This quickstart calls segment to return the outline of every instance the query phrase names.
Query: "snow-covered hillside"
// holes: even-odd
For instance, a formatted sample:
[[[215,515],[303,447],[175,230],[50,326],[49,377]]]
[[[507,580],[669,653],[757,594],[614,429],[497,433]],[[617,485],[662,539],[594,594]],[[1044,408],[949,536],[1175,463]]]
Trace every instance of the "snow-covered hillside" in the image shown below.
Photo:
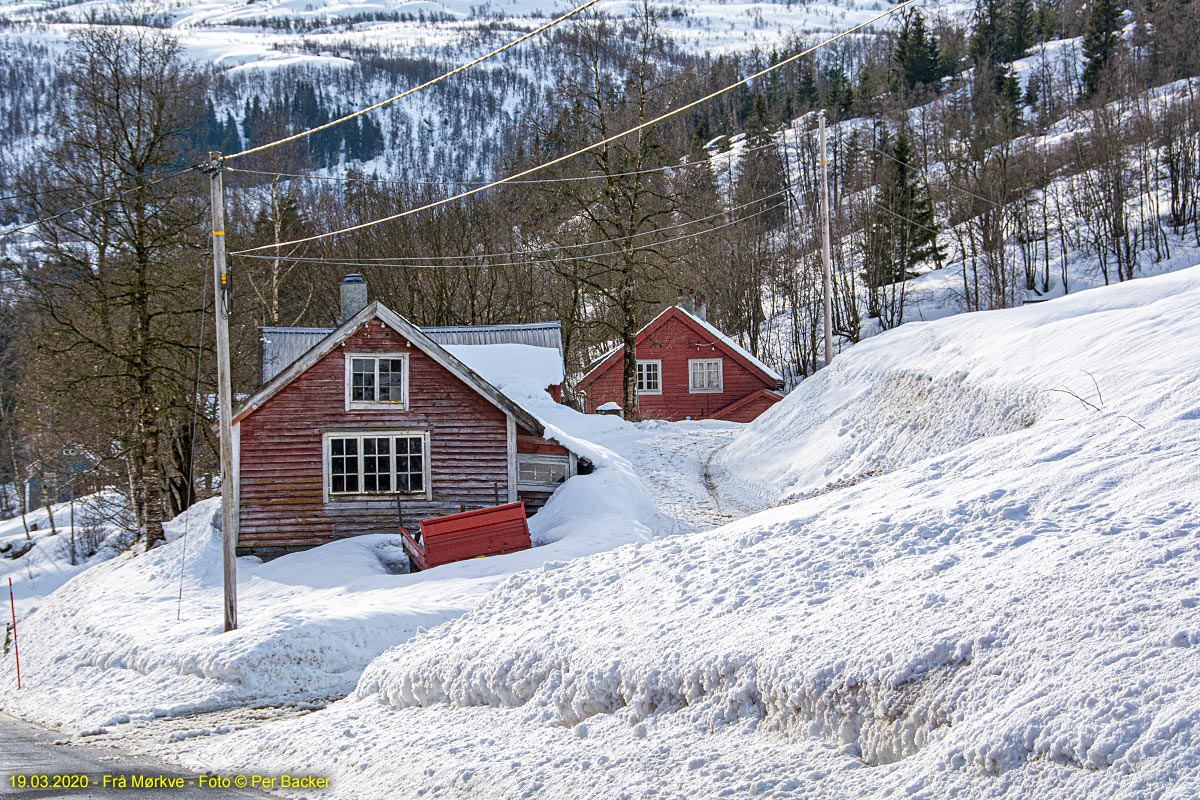
[[[372,661],[351,697],[309,717],[208,743],[178,756],[204,768],[322,768],[332,774],[338,797],[393,797],[400,786],[413,795],[492,797],[909,797],[1186,798],[1200,792],[1200,469],[1200,333],[1193,321],[1200,294],[1200,267],[1018,309],[908,325],[858,346],[750,427],[724,459],[730,474],[784,504],[710,532],[645,543],[512,576],[460,620],[418,636]]]
[[[482,27],[501,22],[531,26],[561,14],[580,4],[563,0],[501,0],[492,3],[469,0],[273,0],[246,3],[242,0],[151,0],[132,7],[125,3],[88,0],[81,2],[33,0],[5,0],[0,3],[0,16],[10,21],[62,24],[85,21],[93,15],[103,20],[153,19],[177,32],[185,42],[203,44],[216,61],[224,57],[219,38],[204,34],[206,30],[221,30],[229,47],[243,47],[255,38],[266,46],[295,47],[304,39],[323,42],[331,47],[365,44],[397,51],[427,52],[434,46],[466,39]],[[758,49],[767,51],[793,36],[832,32],[856,25],[879,13],[883,6],[873,0],[703,0],[699,2],[664,1],[655,4],[663,10],[665,31],[682,46],[698,53]],[[601,0],[597,8],[618,17],[628,14],[637,4],[628,0]],[[971,5],[953,0],[929,4],[931,13],[964,13]]]

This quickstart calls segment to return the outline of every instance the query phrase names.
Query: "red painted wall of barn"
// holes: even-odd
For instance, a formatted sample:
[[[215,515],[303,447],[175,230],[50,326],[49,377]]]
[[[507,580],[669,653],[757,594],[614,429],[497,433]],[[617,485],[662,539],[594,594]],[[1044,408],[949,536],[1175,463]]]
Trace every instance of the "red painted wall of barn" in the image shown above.
[[[718,412],[717,418],[727,421],[747,423],[752,421],[768,409],[780,401],[783,397],[773,392],[762,392],[750,400],[727,411]]]
[[[710,418],[722,408],[764,388],[773,388],[760,374],[747,368],[717,346],[711,334],[686,323],[679,314],[671,314],[660,326],[639,335],[636,351],[638,360],[662,360],[662,395],[641,394],[638,417],[671,420]],[[604,369],[580,384],[587,396],[586,409],[593,414],[599,406],[610,401],[622,406],[622,361],[618,357]],[[719,393],[689,393],[689,359],[723,358],[723,391]]]
[[[262,551],[312,546],[355,534],[396,531],[397,517],[394,498],[324,501],[322,434],[328,431],[429,429],[432,501],[412,499],[403,501],[405,522],[445,514],[507,501],[508,491],[507,427],[506,415],[419,349],[407,347],[405,338],[375,319],[240,422],[240,548]],[[409,352],[409,409],[345,410],[345,352]],[[533,505],[539,506],[545,499],[530,497]]]

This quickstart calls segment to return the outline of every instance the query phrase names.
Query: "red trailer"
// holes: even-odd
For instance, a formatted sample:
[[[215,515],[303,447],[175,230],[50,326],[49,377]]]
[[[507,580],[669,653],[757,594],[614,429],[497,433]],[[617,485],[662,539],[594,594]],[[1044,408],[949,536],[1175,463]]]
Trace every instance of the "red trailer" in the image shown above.
[[[418,534],[414,536],[401,525],[400,529],[404,547],[410,559],[414,571],[427,569],[452,562],[531,549],[531,540],[523,500],[420,521]]]

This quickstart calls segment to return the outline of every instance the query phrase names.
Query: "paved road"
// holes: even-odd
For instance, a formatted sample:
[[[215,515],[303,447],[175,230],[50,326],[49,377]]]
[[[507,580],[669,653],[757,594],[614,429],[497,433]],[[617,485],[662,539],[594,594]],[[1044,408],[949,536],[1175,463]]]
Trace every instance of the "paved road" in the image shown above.
[[[184,773],[146,758],[126,754],[118,750],[72,743],[66,744],[61,734],[0,714],[0,797],[24,800],[48,800],[60,798],[73,800],[121,798],[127,800],[132,796],[185,800],[225,800],[229,798],[268,798],[272,795],[245,790],[200,787],[196,785],[197,775]],[[88,789],[15,788],[11,779],[12,775],[87,775],[91,785]],[[151,778],[183,778],[184,786],[178,789],[135,789],[103,788],[104,775],[123,776],[128,782],[135,775]]]

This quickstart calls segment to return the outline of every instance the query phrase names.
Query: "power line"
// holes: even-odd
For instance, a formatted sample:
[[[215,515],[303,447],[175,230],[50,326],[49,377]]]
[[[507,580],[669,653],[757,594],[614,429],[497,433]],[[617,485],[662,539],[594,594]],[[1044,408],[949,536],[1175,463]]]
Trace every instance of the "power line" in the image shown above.
[[[397,262],[364,261],[360,259],[313,259],[313,261],[333,266],[370,268],[389,267],[396,268],[429,270],[448,269],[487,269],[537,265],[548,262],[567,263],[582,261],[622,254],[622,249],[605,252],[560,258],[535,258],[530,260],[506,262],[494,264],[416,264]],[[736,225],[785,206],[791,201],[786,200],[735,220],[703,230],[655,242],[656,246],[700,237]],[[267,258],[265,257],[245,256],[252,258]]]
[[[260,250],[309,242],[356,231],[439,207],[504,184],[509,183],[616,141],[628,135],[639,132],[758,79],[797,60],[887,17],[896,12],[913,4],[919,0],[903,0],[905,1],[865,21],[725,87],[657,116],[638,125],[562,156],[512,175],[431,203],[386,217],[346,228],[278,244],[265,245],[231,253],[231,255],[242,255]]]
[[[875,201],[874,207],[894,217],[924,230],[936,236],[938,233],[937,231],[896,212]]]
[[[229,167],[226,171],[234,173],[347,183],[374,183],[390,185],[457,186],[488,186],[488,181],[422,180],[387,179],[381,178],[353,178],[341,176],[326,176],[310,174],[276,172],[263,170],[251,170]],[[721,158],[735,155],[731,150],[704,159],[649,169],[609,174],[601,174],[555,178],[520,180],[509,180],[508,184],[547,184],[605,179],[675,171],[701,165],[708,165]],[[744,149],[735,154],[740,157],[766,149],[779,147],[779,143],[772,143]]]
[[[225,156],[223,160],[231,160],[260,152],[307,137],[391,104],[406,97],[421,91],[503,53],[519,44],[542,33],[579,14],[600,0],[588,0],[581,5],[561,16],[517,38],[490,52],[426,82],[370,106],[337,119],[296,134],[240,152]]]
[[[87,209],[97,205],[109,202],[128,194],[148,188],[170,179],[175,178],[192,171],[198,167],[192,166],[150,181],[142,186],[135,186],[112,194],[106,197],[87,203],[52,216],[38,219],[26,224],[0,232],[0,237],[8,236],[61,218]]]
[[[58,194],[75,191],[100,187],[105,185],[109,181],[96,181],[98,182],[81,183],[63,187],[44,189],[21,193],[0,197],[0,202],[23,199],[52,194]]]
[[[947,174],[946,181],[948,186],[991,205],[996,208],[1003,209],[1002,205],[953,183]],[[870,151],[886,157],[896,163],[919,172],[924,170],[916,166],[903,161],[890,154],[869,145],[865,148]]]
[[[531,248],[537,252],[553,252],[621,242],[693,225],[714,219],[775,198],[789,192],[787,188],[707,216],[621,237],[543,248]],[[411,262],[448,261],[470,259],[503,258],[529,255],[530,250],[480,254],[467,254],[451,256],[389,257],[357,258],[355,262]],[[283,260],[300,263],[331,263],[330,259],[315,257],[305,257],[289,258]],[[244,258],[263,260],[274,260],[279,257],[272,255],[261,255],[245,254]]]

